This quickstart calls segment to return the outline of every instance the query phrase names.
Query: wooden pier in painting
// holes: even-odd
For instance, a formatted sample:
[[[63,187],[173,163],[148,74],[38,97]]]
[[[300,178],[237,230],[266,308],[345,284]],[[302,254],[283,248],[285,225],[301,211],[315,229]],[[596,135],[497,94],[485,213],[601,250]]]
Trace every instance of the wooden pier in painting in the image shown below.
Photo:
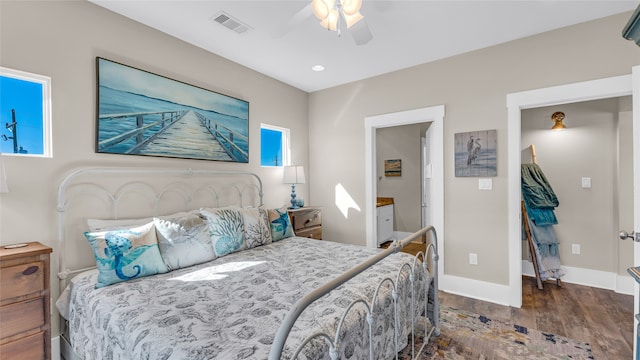
[[[248,138],[193,110],[181,111],[146,112],[108,115],[101,115],[98,119],[103,120],[135,121],[135,128],[99,142],[98,146],[101,151],[108,152],[108,148],[115,145],[125,143],[131,143],[127,150],[120,153],[133,154],[178,157],[229,161],[248,162],[248,153],[236,144],[237,139],[248,143]]]

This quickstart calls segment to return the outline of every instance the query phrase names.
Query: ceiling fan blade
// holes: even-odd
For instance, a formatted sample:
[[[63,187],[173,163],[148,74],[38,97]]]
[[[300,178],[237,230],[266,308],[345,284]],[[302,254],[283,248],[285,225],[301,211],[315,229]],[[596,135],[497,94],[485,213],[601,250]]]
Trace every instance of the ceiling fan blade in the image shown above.
[[[284,36],[293,29],[297,27],[309,18],[313,16],[312,4],[310,2],[292,16],[287,22],[279,24],[276,28],[274,32],[274,37],[279,38]]]
[[[353,38],[356,45],[362,45],[366,44],[371,41],[373,37],[371,32],[364,18],[355,24],[350,27],[349,30]]]

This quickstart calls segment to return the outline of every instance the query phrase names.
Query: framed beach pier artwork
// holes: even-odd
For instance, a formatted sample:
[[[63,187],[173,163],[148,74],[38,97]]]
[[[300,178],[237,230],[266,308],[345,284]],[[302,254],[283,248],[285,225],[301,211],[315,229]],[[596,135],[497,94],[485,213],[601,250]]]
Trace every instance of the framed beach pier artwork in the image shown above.
[[[96,61],[97,73],[97,123],[96,152],[101,153],[124,154],[210,160],[248,163],[249,102],[245,101],[105,59],[98,57]]]
[[[497,130],[486,130],[484,131],[479,131],[460,133],[454,134],[455,148],[455,177],[488,177],[497,176]]]

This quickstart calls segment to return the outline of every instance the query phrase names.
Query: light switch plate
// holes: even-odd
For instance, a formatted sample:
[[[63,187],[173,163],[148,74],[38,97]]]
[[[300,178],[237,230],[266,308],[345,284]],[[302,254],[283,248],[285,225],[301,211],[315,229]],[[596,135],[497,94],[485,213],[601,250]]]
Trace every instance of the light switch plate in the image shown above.
[[[589,177],[582,177],[581,182],[582,188],[591,188],[591,178]]]
[[[489,179],[481,179],[483,178],[479,179],[479,190],[492,190],[492,179],[488,178]]]
[[[572,244],[571,250],[572,248],[572,254],[575,254],[579,255],[581,252],[581,248],[580,244]]]

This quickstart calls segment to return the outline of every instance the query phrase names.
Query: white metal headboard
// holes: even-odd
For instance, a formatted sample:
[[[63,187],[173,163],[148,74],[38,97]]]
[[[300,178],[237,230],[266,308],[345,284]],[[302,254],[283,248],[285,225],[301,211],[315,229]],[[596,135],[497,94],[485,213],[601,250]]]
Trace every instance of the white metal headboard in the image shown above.
[[[204,208],[212,208],[226,206],[263,206],[263,191],[262,182],[259,175],[249,172],[183,169],[165,169],[117,168],[83,168],[70,172],[59,185],[57,200],[58,222],[58,249],[60,292],[66,285],[66,279],[70,275],[94,268],[92,252],[83,235],[88,229],[87,219],[114,219],[145,218]]]

